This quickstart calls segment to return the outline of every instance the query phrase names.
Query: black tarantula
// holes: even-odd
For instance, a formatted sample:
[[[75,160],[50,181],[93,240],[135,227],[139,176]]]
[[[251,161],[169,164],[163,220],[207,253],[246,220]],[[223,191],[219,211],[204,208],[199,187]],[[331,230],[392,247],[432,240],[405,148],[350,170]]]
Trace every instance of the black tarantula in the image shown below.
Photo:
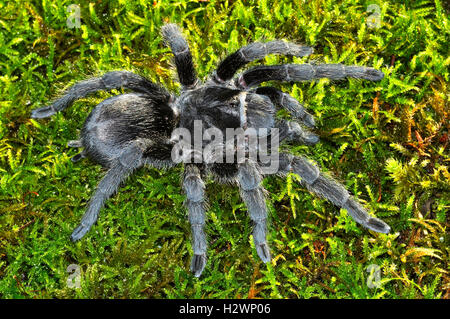
[[[81,239],[94,224],[105,201],[116,192],[121,182],[135,170],[145,165],[161,168],[176,165],[172,153],[176,141],[172,137],[172,132],[179,127],[193,133],[200,120],[204,130],[211,127],[224,133],[227,128],[278,129],[279,141],[296,141],[309,145],[317,143],[319,138],[303,126],[314,127],[314,119],[299,102],[289,95],[273,87],[257,87],[260,83],[273,80],[294,82],[325,78],[336,80],[348,77],[378,81],[385,75],[380,71],[367,67],[332,64],[315,65],[311,64],[289,64],[252,67],[234,78],[235,73],[249,62],[260,59],[270,54],[280,54],[303,57],[313,53],[312,48],[279,40],[252,43],[227,56],[219,65],[216,71],[203,83],[197,78],[188,44],[175,24],[167,24],[162,27],[162,36],[172,51],[182,89],[179,96],[172,95],[163,88],[139,75],[125,71],[115,71],[73,85],[64,95],[49,106],[39,108],[32,111],[32,118],[46,118],[68,107],[76,100],[99,90],[128,89],[137,92],[123,94],[111,97],[98,104],[87,118],[81,132],[81,139],[68,142],[69,147],[83,147],[83,151],[71,159],[75,161],[87,156],[109,169],[91,199],[80,224],[71,235],[73,242]],[[241,196],[247,207],[250,218],[254,222],[253,237],[257,253],[263,262],[270,262],[271,256],[266,239],[267,210],[262,182],[264,175],[262,169],[266,164],[258,159],[246,159],[240,162],[185,162],[183,187],[187,197],[185,202],[192,231],[193,255],[190,268],[196,277],[200,276],[206,263],[207,245],[204,230],[207,206],[204,196],[204,178],[209,175],[222,182],[230,182],[239,185]],[[274,173],[283,176],[292,171],[301,177],[301,184],[311,191],[329,200],[334,204],[347,210],[354,220],[367,228],[380,233],[388,233],[391,229],[385,222],[369,215],[342,185],[320,172],[317,166],[305,158],[294,156],[288,153],[279,153],[278,168]],[[276,106],[287,109],[300,123],[275,118]]]

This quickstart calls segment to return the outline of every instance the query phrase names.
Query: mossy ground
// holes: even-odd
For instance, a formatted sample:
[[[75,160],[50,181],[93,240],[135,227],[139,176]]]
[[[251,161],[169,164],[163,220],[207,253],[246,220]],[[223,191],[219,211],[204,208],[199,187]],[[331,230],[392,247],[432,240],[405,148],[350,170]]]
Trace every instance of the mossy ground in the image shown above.
[[[270,1],[80,1],[81,27],[72,29],[67,27],[68,6],[75,1],[0,1],[0,297],[5,298],[399,298],[448,298],[450,289],[448,267],[449,256],[448,215],[450,205],[449,140],[449,9],[441,1],[331,0],[297,1],[280,0]],[[315,116],[321,142],[313,147],[285,145],[292,153],[305,155],[316,161],[321,168],[345,184],[370,212],[391,225],[392,234],[382,235],[363,229],[330,202],[318,198],[297,184],[294,175],[284,179],[270,178],[265,180],[270,211],[269,242],[275,259],[266,266],[257,257],[251,239],[251,224],[237,188],[207,182],[209,262],[199,280],[188,271],[191,254],[190,233],[180,183],[181,168],[163,172],[148,168],[139,170],[105,206],[98,222],[83,240],[73,244],[69,239],[103,173],[101,167],[86,159],[75,164],[69,160],[77,151],[66,147],[67,141],[77,138],[84,120],[92,108],[112,93],[101,92],[80,100],[63,112],[44,120],[30,120],[30,110],[47,104],[66,88],[83,79],[119,69],[134,71],[175,91],[179,88],[175,80],[169,51],[162,43],[159,29],[165,21],[177,22],[187,35],[200,77],[205,77],[225,55],[252,41],[282,38],[313,46],[316,52],[309,58],[270,56],[253,64],[314,61],[318,63],[340,63],[372,66],[383,71],[386,77],[378,83],[355,80],[332,81],[324,79],[309,83],[273,84],[297,97]],[[73,289],[67,285],[69,264],[80,265],[81,289]],[[367,287],[368,269],[371,264],[380,266],[381,284],[378,288]],[[371,28],[367,23],[379,11],[380,25]],[[371,3],[378,5],[371,13],[367,9]]]

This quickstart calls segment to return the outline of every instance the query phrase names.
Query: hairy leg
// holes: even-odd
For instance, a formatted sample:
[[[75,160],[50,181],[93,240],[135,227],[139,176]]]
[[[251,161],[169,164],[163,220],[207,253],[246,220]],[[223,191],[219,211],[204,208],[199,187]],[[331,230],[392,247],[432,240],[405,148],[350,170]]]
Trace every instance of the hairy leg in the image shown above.
[[[77,162],[83,158],[87,157],[87,155],[85,151],[81,151],[81,152],[71,157],[71,161],[75,163],[76,162]]]
[[[287,121],[282,119],[278,119],[275,125],[275,127],[279,128],[280,142],[283,140],[292,141],[299,141],[306,145],[314,145],[319,141],[319,137],[315,134],[307,130],[302,128],[298,123],[291,121]]]
[[[70,140],[67,145],[68,147],[75,148],[83,147],[81,140]]]
[[[364,79],[375,81],[381,80],[384,76],[383,72],[369,67],[354,66],[350,66],[339,64],[324,64],[320,65],[304,64],[283,64],[285,65],[258,66],[250,69],[241,74],[235,84],[243,89],[257,85],[263,82],[274,80],[281,81],[305,81],[319,78],[340,79],[348,77]]]
[[[165,41],[170,47],[175,57],[175,62],[177,69],[179,80],[181,84],[185,87],[189,89],[195,87],[198,81],[195,70],[193,62],[191,53],[187,42],[184,38],[178,26],[174,24],[165,24],[161,29],[163,37]]]
[[[204,232],[206,204],[204,198],[204,184],[201,178],[200,170],[196,165],[188,164],[185,166],[183,187],[186,193],[187,198],[185,204],[188,209],[189,215],[189,219],[191,226],[193,242],[193,247],[194,255],[192,259],[190,268],[197,278],[200,276],[206,264],[206,252],[207,246],[206,241],[206,237]]]
[[[215,80],[220,83],[231,79],[233,76],[239,69],[252,61],[260,59],[269,54],[280,54],[298,56],[300,57],[309,55],[314,52],[312,48],[291,43],[281,40],[276,40],[264,43],[255,42],[243,47],[225,58],[219,65],[215,74]]]
[[[72,162],[77,162],[88,155],[86,153],[84,150],[70,158]],[[69,147],[76,148],[83,147],[81,140],[72,140],[68,142],[67,146]]]
[[[332,179],[324,176],[319,170],[317,166],[313,164],[305,158],[301,157],[297,157],[290,154],[280,153],[279,173],[284,174],[291,172],[298,174],[301,178],[301,183],[307,187],[311,191],[329,200],[336,206],[344,208],[356,222],[367,228],[380,233],[389,233],[390,227],[380,219],[370,216],[364,208],[353,198],[343,186]]]
[[[239,165],[238,172],[238,178],[241,196],[247,207],[251,219],[254,223],[253,236],[255,245],[258,255],[265,264],[271,260],[270,250],[266,240],[267,208],[264,193],[264,188],[261,186],[262,176],[257,166],[257,164],[249,160]]]
[[[124,88],[133,90],[137,92],[148,94],[153,100],[165,103],[169,100],[170,96],[165,89],[162,88],[141,76],[127,71],[113,71],[105,74],[101,77],[97,77],[74,84],[71,88],[66,91],[62,97],[58,99],[50,105],[32,110],[31,118],[45,118],[55,114],[56,112],[61,111],[73,104],[75,100],[82,98],[92,93],[102,90],[107,90]]]
[[[137,168],[141,166],[142,162],[142,149],[137,144],[133,144],[126,148],[110,167],[108,171],[99,184],[96,191],[90,201],[87,209],[82,219],[80,224],[73,232],[71,236],[72,241],[76,241],[82,238],[90,229],[97,220],[100,210],[103,206],[106,200],[116,192],[121,182]]]
[[[255,93],[263,95],[268,96],[273,103],[282,107],[288,110],[295,118],[300,119],[303,123],[311,128],[315,126],[315,122],[313,116],[306,111],[303,105],[290,95],[285,93],[280,90],[273,87],[260,87],[254,90]]]

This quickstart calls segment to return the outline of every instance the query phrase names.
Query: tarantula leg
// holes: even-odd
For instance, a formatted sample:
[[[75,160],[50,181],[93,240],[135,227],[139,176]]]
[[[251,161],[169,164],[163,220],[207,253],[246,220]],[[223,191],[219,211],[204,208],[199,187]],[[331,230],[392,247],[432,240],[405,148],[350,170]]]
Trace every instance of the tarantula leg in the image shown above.
[[[183,187],[186,193],[187,198],[185,204],[187,206],[189,214],[189,219],[191,226],[193,241],[193,248],[194,256],[192,257],[190,269],[196,277],[200,276],[206,264],[207,259],[206,254],[207,245],[206,241],[206,237],[204,232],[206,204],[204,200],[204,184],[201,178],[200,170],[196,165],[188,164],[185,167]]]
[[[265,263],[269,262],[271,258],[270,250],[266,240],[267,208],[264,193],[264,188],[261,186],[262,176],[255,162],[247,160],[245,162],[239,165],[238,172],[238,178],[241,196],[247,207],[250,217],[254,223],[253,236],[255,246],[259,257]]]
[[[81,140],[70,140],[67,144],[68,147],[75,148],[83,147]],[[72,157],[71,156],[71,161],[75,163],[76,162],[77,162],[83,158],[86,157],[86,153],[83,149],[83,151],[79,153]]]
[[[142,150],[135,144],[133,144],[125,149],[110,167],[110,168],[99,184],[95,193],[91,199],[86,212],[82,218],[80,225],[74,230],[71,236],[71,241],[76,241],[82,238],[91,228],[98,218],[99,212],[106,200],[116,192],[120,184],[125,178],[131,174],[133,170],[141,166],[142,160]]]
[[[87,157],[86,156],[86,152],[84,151],[83,151],[79,153],[72,157],[71,156],[71,161],[75,163],[76,162],[77,162],[83,158]]]
[[[268,96],[273,103],[282,107],[288,110],[294,117],[299,119],[306,125],[312,128],[316,125],[315,124],[314,117],[304,109],[306,108],[290,95],[279,90],[273,87],[258,87],[255,91],[255,93],[263,95]]]
[[[240,75],[236,81],[236,85],[244,89],[257,85],[263,82],[274,80],[279,81],[305,81],[320,78],[327,78],[335,80],[349,77],[361,79],[365,79],[373,81],[380,81],[384,76],[383,72],[369,67],[354,66],[350,66],[339,64],[323,64],[319,65],[305,64],[285,64],[283,65],[257,66],[246,71]]]
[[[67,90],[62,97],[58,99],[50,105],[32,110],[31,117],[34,118],[45,118],[63,110],[73,104],[75,100],[82,98],[92,93],[102,90],[118,89],[123,88],[150,95],[155,101],[167,102],[171,96],[162,88],[141,76],[127,71],[113,71],[105,74],[101,77],[94,78],[77,83]]]
[[[78,148],[83,146],[81,140],[70,140],[67,144],[68,147],[74,148]]]
[[[292,121],[287,121],[282,119],[278,119],[276,123],[275,127],[279,128],[280,142],[285,139],[289,141],[299,141],[307,145],[314,145],[319,141],[319,137],[315,134],[304,129],[297,123]]]
[[[187,42],[183,36],[179,27],[175,24],[165,24],[161,29],[163,37],[165,41],[170,47],[175,57],[175,62],[178,74],[179,80],[182,85],[188,89],[194,88],[198,81],[192,58],[192,56]]]
[[[310,47],[299,45],[280,40],[276,40],[264,43],[255,42],[241,48],[235,52],[227,56],[218,66],[215,76],[215,80],[220,83],[231,79],[239,69],[252,61],[264,58],[266,55],[273,54],[280,54],[296,56],[300,57],[309,55],[313,53],[313,49]]]
[[[389,233],[390,227],[380,219],[370,216],[367,212],[347,191],[343,186],[332,179],[323,175],[319,170],[317,166],[313,164],[303,157],[296,157],[292,155],[283,153],[284,154],[280,154],[279,173],[285,174],[289,172],[293,172],[297,174],[301,177],[301,183],[307,187],[311,191],[329,200],[336,206],[344,208],[356,222],[367,228],[379,233]]]

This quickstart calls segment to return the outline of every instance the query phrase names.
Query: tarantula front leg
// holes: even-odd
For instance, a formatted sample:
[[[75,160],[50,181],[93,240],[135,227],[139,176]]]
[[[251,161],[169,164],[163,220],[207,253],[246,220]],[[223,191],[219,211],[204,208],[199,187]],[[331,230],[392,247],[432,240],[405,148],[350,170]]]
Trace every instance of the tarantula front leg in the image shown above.
[[[350,66],[339,64],[323,64],[319,65],[305,64],[285,64],[283,65],[259,66],[250,69],[241,74],[236,80],[236,85],[243,89],[257,85],[263,82],[274,80],[281,81],[305,81],[320,78],[327,78],[336,80],[348,77],[377,81],[381,80],[384,76],[383,72],[369,67],[354,66]]]
[[[204,232],[206,204],[204,198],[204,184],[201,178],[200,170],[195,164],[186,164],[184,174],[184,178],[183,187],[186,193],[187,198],[185,204],[187,206],[189,214],[189,219],[191,226],[193,242],[193,249],[194,255],[192,259],[190,268],[196,277],[200,276],[206,264],[207,259],[206,254],[207,245],[206,242],[206,237]]]
[[[179,27],[175,24],[165,24],[161,29],[163,37],[165,41],[170,47],[175,57],[175,62],[177,70],[180,83],[186,88],[189,89],[194,88],[198,82],[198,80],[194,66],[191,53],[187,42],[184,38]]]
[[[298,174],[301,178],[301,183],[307,187],[311,191],[329,200],[336,206],[344,208],[356,222],[367,228],[380,233],[389,233],[390,227],[380,219],[370,216],[364,208],[353,198],[343,186],[332,179],[324,176],[319,170],[318,167],[303,157],[297,157],[290,154],[280,153],[279,173],[284,174],[291,172]]]
[[[263,43],[255,42],[241,48],[228,56],[220,63],[214,76],[215,81],[222,83],[232,78],[238,69],[255,60],[261,59],[270,54],[280,54],[296,56],[300,57],[309,55],[313,53],[313,49],[309,47],[295,44],[280,40],[276,40]]]
[[[257,166],[257,164],[247,159],[244,163],[238,165],[238,178],[241,196],[247,207],[250,217],[254,223],[253,236],[255,246],[259,257],[265,263],[269,262],[271,258],[270,250],[266,240],[267,207],[266,204],[263,187],[261,186],[262,176]]]
[[[312,128],[316,125],[315,124],[314,117],[306,111],[303,105],[290,95],[280,90],[273,87],[259,87],[254,90],[255,93],[267,96],[275,105],[278,105],[288,110],[295,118],[299,119],[306,125]]]
[[[31,118],[45,118],[55,114],[56,112],[61,111],[73,104],[75,100],[82,98],[92,93],[102,90],[120,89],[121,88],[130,89],[137,92],[149,94],[151,98],[157,101],[166,102],[169,100],[170,96],[166,91],[142,76],[126,71],[113,71],[105,74],[101,77],[97,77],[74,84],[71,88],[66,91],[63,96],[50,105],[32,110]]]
[[[82,219],[80,224],[73,232],[71,236],[71,241],[76,241],[82,238],[91,228],[98,218],[99,213],[106,200],[116,192],[121,182],[136,169],[142,165],[142,154],[143,152],[141,148],[137,143],[133,143],[122,151],[121,155],[113,162],[106,174],[100,182],[95,193],[89,203],[87,210]]]

